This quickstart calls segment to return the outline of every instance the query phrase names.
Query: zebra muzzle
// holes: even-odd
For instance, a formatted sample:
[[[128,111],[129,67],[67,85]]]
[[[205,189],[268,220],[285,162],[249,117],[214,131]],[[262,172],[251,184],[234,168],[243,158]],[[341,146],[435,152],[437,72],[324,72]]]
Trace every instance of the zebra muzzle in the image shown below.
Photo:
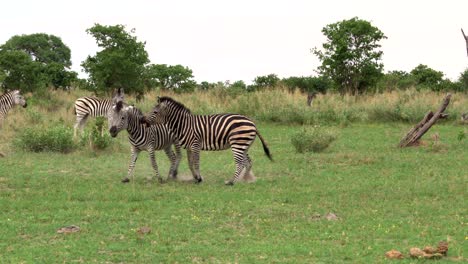
[[[109,131],[111,136],[114,137],[118,136],[117,135],[117,128],[114,126],[112,126]]]

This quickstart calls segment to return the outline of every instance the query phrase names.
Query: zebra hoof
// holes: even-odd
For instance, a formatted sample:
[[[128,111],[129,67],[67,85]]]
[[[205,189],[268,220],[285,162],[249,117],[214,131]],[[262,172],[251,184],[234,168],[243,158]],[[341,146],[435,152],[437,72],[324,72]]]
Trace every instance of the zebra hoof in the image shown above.
[[[124,183],[129,183],[130,182],[129,178],[124,178],[124,180],[123,178],[121,182]]]
[[[195,178],[195,182],[196,184],[200,184],[203,180],[201,177],[200,178],[196,179],[198,178]]]
[[[229,186],[233,186],[234,184],[234,182],[229,180],[230,181],[225,181],[225,185]]]

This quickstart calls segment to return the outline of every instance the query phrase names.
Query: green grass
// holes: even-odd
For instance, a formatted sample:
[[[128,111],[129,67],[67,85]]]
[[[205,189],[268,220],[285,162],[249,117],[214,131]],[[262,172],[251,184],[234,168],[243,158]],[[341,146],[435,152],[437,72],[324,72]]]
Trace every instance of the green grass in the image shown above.
[[[149,183],[144,179],[152,173],[147,153],[141,153],[135,172],[136,181],[128,184],[119,183],[126,174],[130,148],[124,132],[119,137],[120,146],[96,155],[81,150],[68,154],[22,152],[12,149],[0,162],[0,263],[121,263],[342,263],[388,263],[384,255],[387,250],[396,249],[406,254],[410,248],[436,244],[441,240],[449,240],[449,258],[436,263],[443,263],[449,260],[466,260],[468,163],[468,140],[457,141],[458,134],[466,128],[453,125],[437,125],[423,138],[427,145],[403,149],[396,148],[401,137],[412,126],[407,124],[353,124],[343,128],[335,127],[339,132],[339,138],[322,153],[297,154],[290,142],[290,137],[302,127],[261,123],[257,125],[268,144],[275,160],[273,164],[265,157],[260,143],[256,142],[251,151],[257,183],[241,183],[231,187],[223,185],[224,181],[232,176],[234,168],[231,152],[203,152],[201,156],[201,171],[206,181],[198,186],[187,182]],[[158,152],[157,159],[162,176],[167,174],[169,162],[162,152]],[[68,225],[79,225],[82,231],[72,234],[57,234],[57,229]],[[434,151],[430,134],[439,132],[441,148]],[[340,218],[336,221],[328,221],[320,217],[332,211]],[[179,174],[188,175],[185,152]],[[141,236],[137,231],[142,226],[151,227],[151,233]],[[413,263],[418,261],[406,259],[397,263]]]

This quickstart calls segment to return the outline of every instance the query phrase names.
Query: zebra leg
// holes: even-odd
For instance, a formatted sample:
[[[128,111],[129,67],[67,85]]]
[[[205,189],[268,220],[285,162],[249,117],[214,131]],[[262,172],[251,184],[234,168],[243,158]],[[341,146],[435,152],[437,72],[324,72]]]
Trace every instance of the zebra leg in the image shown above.
[[[191,171],[196,183],[199,183],[203,181],[203,179],[200,174],[199,169],[199,164],[200,152],[199,148],[195,147],[191,147],[193,148],[187,148],[187,152],[189,164]]]
[[[167,179],[170,180],[175,180],[177,175],[176,159],[176,155],[175,155],[171,145],[168,145],[164,150],[169,159],[171,164],[168,177]]]
[[[233,149],[235,164],[236,162],[236,170],[234,176],[231,180],[225,181],[225,184],[228,185],[234,185],[234,183],[238,181],[244,175],[241,175],[247,173],[247,167],[246,165],[247,161],[247,157],[246,153],[243,152],[239,153],[237,152]]]
[[[130,180],[130,176],[133,180],[134,178],[134,177],[133,173],[136,161],[138,157],[138,155],[140,151],[133,147],[131,149],[131,158],[128,170],[127,178],[126,176],[123,180],[122,178],[122,183],[128,183]]]
[[[249,182],[254,182],[256,179],[253,173],[252,168],[252,161],[249,156],[250,155],[246,154],[246,163],[244,175],[242,178],[244,181]]]
[[[155,157],[155,152],[153,148],[151,148],[147,151],[149,151],[149,154],[152,166],[155,173],[155,175],[159,182],[162,183],[163,181],[163,180],[159,174],[158,168]]]
[[[178,169],[182,156],[181,151],[181,147],[178,142],[176,142],[174,143],[175,153],[175,159],[174,166],[173,175],[172,175],[174,179],[177,179]]]
[[[88,116],[89,115],[86,115],[82,116],[77,116],[76,118],[76,122],[74,126],[74,136],[75,138],[77,134],[77,130],[79,130],[82,135],[84,127],[84,126],[87,120]]]

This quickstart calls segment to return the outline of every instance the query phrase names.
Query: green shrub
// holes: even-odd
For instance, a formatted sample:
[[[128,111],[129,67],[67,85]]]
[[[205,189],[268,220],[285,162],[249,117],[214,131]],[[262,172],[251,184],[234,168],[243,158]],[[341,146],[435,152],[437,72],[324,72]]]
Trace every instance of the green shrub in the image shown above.
[[[335,133],[327,129],[322,128],[318,126],[306,129],[305,128],[298,132],[292,135],[291,140],[292,145],[293,145],[298,153],[311,152],[321,152],[327,148],[337,137]]]
[[[18,133],[16,138],[14,141],[14,145],[19,148],[27,151],[38,152],[51,151],[56,152],[67,153],[72,151],[76,147],[73,141],[72,137],[73,133],[72,129],[61,124],[57,124],[48,128],[44,128],[39,126],[36,127],[26,128]]]
[[[103,150],[107,148],[111,145],[112,141],[110,136],[107,132],[105,128],[105,117],[97,117],[91,126],[91,131],[86,131],[82,134],[80,142],[82,146],[89,146],[93,150]]]

